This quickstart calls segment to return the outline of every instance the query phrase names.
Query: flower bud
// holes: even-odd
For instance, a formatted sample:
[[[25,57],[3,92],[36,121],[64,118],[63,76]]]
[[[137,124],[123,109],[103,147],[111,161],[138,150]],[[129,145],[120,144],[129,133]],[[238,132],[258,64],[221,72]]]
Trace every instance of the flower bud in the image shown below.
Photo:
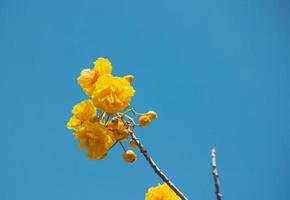
[[[131,83],[135,78],[133,75],[127,75],[123,77],[125,79],[129,82]]]
[[[147,115],[141,115],[139,119],[139,126],[142,127],[146,127],[151,121],[150,117]]]
[[[137,156],[134,151],[130,150],[127,150],[123,155],[123,160],[128,163],[133,163],[137,158]]]
[[[154,111],[150,111],[145,114],[148,115],[150,118],[152,120],[157,118],[157,113]]]
[[[130,146],[135,149],[136,148],[138,147],[136,142],[134,140],[130,140]]]

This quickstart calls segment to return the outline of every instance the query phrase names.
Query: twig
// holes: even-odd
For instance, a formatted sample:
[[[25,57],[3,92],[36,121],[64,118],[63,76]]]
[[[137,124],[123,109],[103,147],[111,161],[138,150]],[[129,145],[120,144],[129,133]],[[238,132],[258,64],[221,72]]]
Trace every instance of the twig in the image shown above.
[[[122,142],[119,142],[124,152],[126,152],[126,149]]]
[[[169,179],[161,170],[156,164],[153,160],[140,142],[138,138],[136,137],[134,133],[134,128],[131,133],[131,137],[132,139],[137,145],[139,149],[150,165],[155,172],[170,188],[183,200],[187,200],[187,199],[183,193],[172,183]]]
[[[212,173],[214,178],[215,188],[216,198],[217,200],[221,200],[222,198],[222,194],[220,189],[220,185],[218,173],[217,169],[216,158],[216,149],[214,148],[212,148],[211,155],[212,160],[211,158],[212,170],[213,170]]]

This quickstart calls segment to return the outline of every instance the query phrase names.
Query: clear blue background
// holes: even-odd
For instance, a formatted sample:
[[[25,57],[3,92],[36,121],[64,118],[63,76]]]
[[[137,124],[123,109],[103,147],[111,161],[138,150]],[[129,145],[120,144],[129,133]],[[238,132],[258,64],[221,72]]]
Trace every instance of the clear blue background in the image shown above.
[[[1,69],[0,88],[1,92],[0,105],[1,142],[0,149],[0,200],[17,200],[21,199],[38,200],[64,199],[77,200],[95,199],[116,200],[143,200],[147,188],[161,182],[139,153],[138,162],[129,166],[121,160],[122,149],[118,146],[112,150],[105,161],[87,161],[84,152],[78,150],[71,131],[65,127],[73,105],[86,98],[75,81],[81,70],[92,66],[92,62],[99,56],[108,57],[113,64],[115,75],[133,74],[136,78],[133,85],[137,91],[132,103],[138,111],[156,110],[160,117],[146,129],[138,129],[137,133],[146,147],[160,166],[191,200],[215,200],[210,161],[210,148],[216,145],[218,152],[218,164],[224,199],[243,200],[247,199],[280,200],[289,200],[290,172],[290,103],[289,77],[290,73],[290,3],[282,0],[215,0],[183,1],[155,0],[100,1],[92,0],[76,1],[0,0],[0,65]]]

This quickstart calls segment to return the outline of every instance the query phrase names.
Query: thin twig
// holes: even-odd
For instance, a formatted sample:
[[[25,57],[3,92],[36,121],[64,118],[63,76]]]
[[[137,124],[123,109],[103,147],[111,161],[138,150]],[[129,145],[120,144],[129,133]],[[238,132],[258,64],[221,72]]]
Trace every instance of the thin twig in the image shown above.
[[[126,149],[122,142],[119,142],[124,152],[126,152]]]
[[[134,125],[132,128],[131,136],[132,140],[136,143],[139,149],[150,165],[155,172],[170,188],[183,200],[187,200],[187,199],[183,193],[172,183],[169,179],[161,170],[156,164],[145,149],[144,148],[142,144],[140,143],[139,139],[135,136],[134,131]]]
[[[218,174],[216,160],[216,149],[214,148],[212,148],[211,155],[212,160],[211,158],[212,170],[213,170],[212,173],[214,178],[215,188],[216,198],[217,200],[221,200],[222,198],[222,194],[220,188],[219,176]]]

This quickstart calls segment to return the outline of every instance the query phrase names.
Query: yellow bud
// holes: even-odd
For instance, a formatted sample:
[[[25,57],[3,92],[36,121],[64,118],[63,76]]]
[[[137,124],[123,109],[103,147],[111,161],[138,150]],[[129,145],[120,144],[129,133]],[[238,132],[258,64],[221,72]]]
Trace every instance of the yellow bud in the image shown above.
[[[152,120],[157,118],[157,113],[154,111],[150,111],[145,114],[148,115],[150,118]]]
[[[130,140],[130,146],[135,149],[136,148],[138,147],[136,142],[134,140]]]
[[[141,115],[139,119],[139,126],[142,127],[146,127],[151,121],[150,117],[147,115]]]
[[[123,77],[125,79],[129,82],[131,83],[135,78],[133,75],[127,75]]]
[[[133,163],[136,159],[137,161],[137,156],[134,151],[130,150],[127,150],[123,155],[123,160],[128,163]]]

